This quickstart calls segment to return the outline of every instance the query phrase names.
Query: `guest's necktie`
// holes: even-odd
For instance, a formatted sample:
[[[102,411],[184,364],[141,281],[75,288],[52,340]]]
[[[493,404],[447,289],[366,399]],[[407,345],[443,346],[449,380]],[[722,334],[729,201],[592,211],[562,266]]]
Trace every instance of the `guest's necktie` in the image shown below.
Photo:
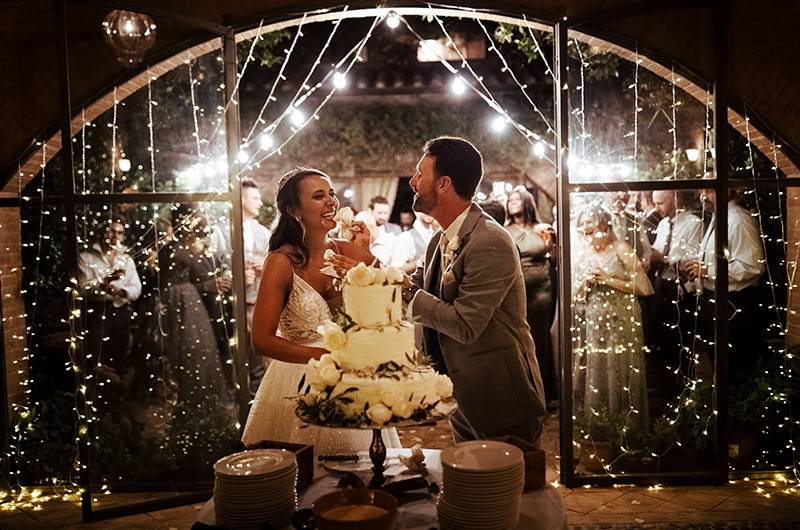
[[[668,221],[668,232],[666,242],[664,248],[663,254],[664,258],[668,257],[670,252],[672,241],[673,230],[674,224],[671,217]]]

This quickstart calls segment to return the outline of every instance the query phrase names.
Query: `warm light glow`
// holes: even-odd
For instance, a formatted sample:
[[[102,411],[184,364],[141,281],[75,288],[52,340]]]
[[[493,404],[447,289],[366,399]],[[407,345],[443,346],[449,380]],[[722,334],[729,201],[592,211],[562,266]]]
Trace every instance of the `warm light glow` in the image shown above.
[[[456,95],[462,95],[466,90],[466,84],[460,76],[456,76],[451,83],[450,87],[452,92]]]
[[[691,148],[685,150],[687,158],[690,162],[695,162],[699,160],[700,152],[700,150],[695,148]]]
[[[344,198],[349,199],[353,197],[354,196],[354,192],[352,189],[348,188],[349,189],[344,190],[343,194]]]
[[[268,150],[274,145],[274,141],[271,135],[265,133],[260,136],[259,142],[259,147],[263,150]]]
[[[130,160],[125,158],[121,158],[118,163],[120,171],[125,172],[126,172],[130,171],[131,167],[131,162]]]
[[[400,18],[398,14],[394,12],[390,12],[386,19],[386,24],[389,28],[393,29],[397,28],[400,24]]]
[[[246,163],[249,159],[249,154],[246,152],[247,151],[243,149],[238,152],[237,157],[238,161],[242,163]]]
[[[544,157],[545,153],[545,145],[541,142],[536,142],[533,147],[532,150],[534,155],[540,159]]]
[[[333,76],[333,84],[336,89],[344,89],[347,85],[347,80],[345,74],[339,72],[335,72]]]
[[[305,116],[303,112],[298,109],[294,109],[290,115],[290,119],[293,125],[298,126],[302,125],[305,120]]]
[[[505,130],[507,123],[507,119],[503,116],[497,116],[491,120],[491,127],[494,132],[499,133]]]

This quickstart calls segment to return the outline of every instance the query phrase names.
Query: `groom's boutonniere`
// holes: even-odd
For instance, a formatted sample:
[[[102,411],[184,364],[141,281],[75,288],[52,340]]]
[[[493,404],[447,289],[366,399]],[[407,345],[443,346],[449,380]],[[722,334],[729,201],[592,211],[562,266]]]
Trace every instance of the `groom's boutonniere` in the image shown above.
[[[447,260],[451,266],[454,261],[459,256],[465,242],[460,239],[457,235],[452,240],[448,241],[445,251],[444,256]]]

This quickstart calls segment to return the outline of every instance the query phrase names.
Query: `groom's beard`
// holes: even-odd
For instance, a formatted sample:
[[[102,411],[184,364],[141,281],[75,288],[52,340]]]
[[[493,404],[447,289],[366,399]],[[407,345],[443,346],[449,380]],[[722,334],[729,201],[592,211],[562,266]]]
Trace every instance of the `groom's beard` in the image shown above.
[[[412,205],[413,210],[428,214],[438,205],[438,200],[435,192],[434,192],[424,196],[418,193],[414,197]]]

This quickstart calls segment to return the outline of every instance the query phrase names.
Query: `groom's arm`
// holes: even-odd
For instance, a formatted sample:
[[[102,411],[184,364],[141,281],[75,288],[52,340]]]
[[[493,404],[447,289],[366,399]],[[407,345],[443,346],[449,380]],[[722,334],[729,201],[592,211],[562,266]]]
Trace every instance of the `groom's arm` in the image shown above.
[[[463,251],[470,253],[463,256],[463,273],[457,297],[451,305],[425,291],[417,291],[413,301],[413,315],[423,325],[446,335],[463,344],[470,344],[478,340],[512,285],[520,267],[514,244],[509,234],[499,226],[490,227],[489,232]]]

